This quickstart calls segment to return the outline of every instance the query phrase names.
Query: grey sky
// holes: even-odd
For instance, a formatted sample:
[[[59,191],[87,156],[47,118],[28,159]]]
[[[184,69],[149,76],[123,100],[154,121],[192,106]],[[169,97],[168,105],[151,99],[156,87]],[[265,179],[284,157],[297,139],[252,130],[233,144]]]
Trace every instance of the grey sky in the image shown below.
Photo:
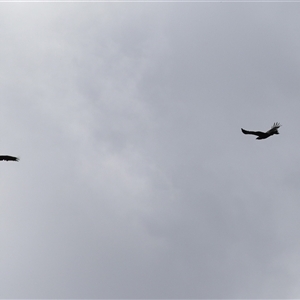
[[[0,135],[0,153],[20,156],[20,163],[1,162],[0,167],[0,298],[300,298],[300,137],[299,133],[300,93],[300,3],[39,3],[1,3],[0,18]],[[268,130],[274,122],[281,122],[280,135],[261,141],[241,133],[240,127],[251,130]]]

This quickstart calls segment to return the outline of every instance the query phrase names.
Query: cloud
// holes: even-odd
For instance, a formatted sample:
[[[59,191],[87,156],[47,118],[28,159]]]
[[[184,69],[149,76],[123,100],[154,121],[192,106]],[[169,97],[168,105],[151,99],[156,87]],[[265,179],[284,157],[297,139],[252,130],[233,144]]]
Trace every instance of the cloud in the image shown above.
[[[1,15],[1,66],[0,75],[2,80],[0,117],[1,153],[21,156],[20,163],[1,163],[1,185],[2,190],[0,231],[1,247],[0,275],[3,287],[0,293],[3,298],[218,298],[297,297],[298,225],[298,138],[296,132],[298,117],[297,50],[296,28],[299,24],[296,10],[290,8],[281,13],[277,5],[250,7],[243,4],[175,3],[19,3],[14,5],[5,4]],[[241,134],[240,127],[256,130],[266,130],[275,121],[281,122],[280,135],[263,142]]]

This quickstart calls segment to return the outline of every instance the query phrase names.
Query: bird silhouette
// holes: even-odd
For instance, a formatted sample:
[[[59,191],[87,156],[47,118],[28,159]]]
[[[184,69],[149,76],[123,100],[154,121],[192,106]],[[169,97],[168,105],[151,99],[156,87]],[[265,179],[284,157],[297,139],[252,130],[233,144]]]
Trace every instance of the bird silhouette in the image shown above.
[[[0,161],[19,161],[19,158],[17,157],[12,156],[8,155],[0,155]]]
[[[256,131],[248,131],[242,128],[241,129],[244,134],[249,134],[256,135],[258,140],[265,139],[275,134],[279,134],[278,130],[280,127],[281,126],[280,123],[276,122],[277,123],[274,123],[271,129],[266,132]]]

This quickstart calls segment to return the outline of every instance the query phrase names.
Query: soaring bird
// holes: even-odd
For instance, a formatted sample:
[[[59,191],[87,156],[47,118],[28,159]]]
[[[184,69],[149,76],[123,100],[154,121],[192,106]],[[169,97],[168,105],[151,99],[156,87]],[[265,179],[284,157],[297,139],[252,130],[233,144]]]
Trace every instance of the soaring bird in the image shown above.
[[[12,156],[8,155],[0,155],[0,161],[5,161],[3,160],[8,161],[19,161],[19,158],[17,157]]]
[[[279,129],[281,125],[277,122],[275,123],[274,123],[272,127],[269,131],[265,132],[257,131],[250,131],[244,130],[242,127],[241,129],[244,134],[250,134],[258,136],[256,139],[261,140],[261,139],[265,139],[275,134],[279,134],[278,129]]]

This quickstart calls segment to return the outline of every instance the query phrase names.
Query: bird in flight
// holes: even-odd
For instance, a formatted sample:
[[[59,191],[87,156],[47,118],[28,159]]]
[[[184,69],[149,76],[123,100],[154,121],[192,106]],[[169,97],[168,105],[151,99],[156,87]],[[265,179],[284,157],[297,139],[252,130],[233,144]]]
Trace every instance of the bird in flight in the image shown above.
[[[17,157],[12,156],[8,155],[0,155],[0,161],[19,161],[19,158]]]
[[[280,123],[276,122],[277,123],[274,123],[271,129],[266,132],[256,131],[248,131],[242,128],[241,129],[244,134],[249,134],[256,135],[258,140],[265,139],[275,134],[279,134],[278,130],[280,127],[281,126]]]

